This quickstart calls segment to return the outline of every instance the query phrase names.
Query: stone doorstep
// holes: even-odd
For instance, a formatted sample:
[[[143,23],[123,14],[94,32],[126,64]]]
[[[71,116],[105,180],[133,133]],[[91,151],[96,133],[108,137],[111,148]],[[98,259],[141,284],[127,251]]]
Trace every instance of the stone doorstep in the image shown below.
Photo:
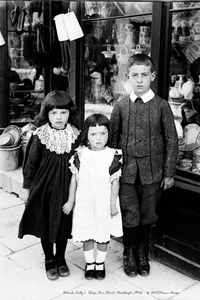
[[[22,187],[23,182],[22,169],[20,166],[19,168],[13,171],[1,171],[0,169],[0,188],[2,188],[5,192],[12,193],[16,194],[19,198],[23,200],[24,198],[24,190]]]

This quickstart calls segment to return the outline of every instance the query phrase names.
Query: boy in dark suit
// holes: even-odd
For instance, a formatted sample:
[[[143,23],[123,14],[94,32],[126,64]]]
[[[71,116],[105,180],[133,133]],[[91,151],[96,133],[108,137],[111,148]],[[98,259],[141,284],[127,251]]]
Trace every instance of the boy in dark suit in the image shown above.
[[[128,63],[128,79],[132,87],[132,91],[129,97],[124,98],[116,103],[111,114],[110,124],[111,128],[110,141],[110,147],[117,148],[121,148],[123,152],[123,165],[119,197],[122,214],[123,226],[123,238],[124,250],[123,254],[124,270],[127,275],[133,277],[138,274],[145,276],[149,274],[150,270],[150,266],[148,260],[148,252],[150,227],[157,221],[156,207],[163,191],[173,186],[178,154],[178,140],[172,112],[168,102],[155,95],[150,87],[151,83],[156,78],[156,73],[153,69],[153,62],[151,58],[144,54],[137,54],[130,57]]]

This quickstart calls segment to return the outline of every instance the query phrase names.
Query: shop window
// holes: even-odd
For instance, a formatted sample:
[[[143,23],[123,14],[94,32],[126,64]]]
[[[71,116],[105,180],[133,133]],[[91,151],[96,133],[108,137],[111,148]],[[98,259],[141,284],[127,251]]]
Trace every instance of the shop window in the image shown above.
[[[91,19],[98,18],[104,18],[121,16],[134,15],[142,14],[147,13],[151,13],[152,11],[152,2],[109,2],[111,1],[104,2],[86,1],[84,5],[85,7],[85,18],[93,18]]]
[[[179,146],[178,169],[194,173],[200,175],[200,60],[199,56],[200,50],[200,2],[175,2],[171,11],[172,28],[171,26],[171,48],[170,59],[169,82],[169,95],[168,99],[173,113],[179,139]]]
[[[7,36],[9,73],[9,115],[10,123],[23,123],[32,122],[35,116],[39,111],[41,102],[44,97],[44,72],[45,54],[43,39],[43,1],[9,1],[7,4],[7,24],[8,32]]]
[[[198,7],[200,6],[200,2],[198,1],[194,2],[190,1],[184,1],[186,2],[179,1],[181,2],[173,2],[173,9],[182,9],[187,8],[185,9],[190,8]],[[185,15],[185,16],[189,16],[192,12],[191,10],[189,11],[183,11],[182,16]]]
[[[90,113],[99,112],[106,114],[109,118],[115,103],[121,98],[130,94],[130,86],[126,75],[127,67],[127,62],[130,56],[138,52],[151,55],[151,38],[152,10],[152,2],[147,2],[143,3],[135,2],[85,2],[85,18],[83,22],[84,38],[84,87],[85,113],[85,119]]]

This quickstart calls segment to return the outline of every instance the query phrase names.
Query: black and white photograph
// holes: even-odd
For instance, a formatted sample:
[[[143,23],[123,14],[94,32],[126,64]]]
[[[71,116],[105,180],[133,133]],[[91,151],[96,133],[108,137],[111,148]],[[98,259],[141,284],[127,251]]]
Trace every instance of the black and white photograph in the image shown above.
[[[167,300],[199,300],[200,288],[200,1],[175,1],[171,0],[133,1],[30,0],[26,1],[0,1],[0,271],[0,299],[5,300]]]

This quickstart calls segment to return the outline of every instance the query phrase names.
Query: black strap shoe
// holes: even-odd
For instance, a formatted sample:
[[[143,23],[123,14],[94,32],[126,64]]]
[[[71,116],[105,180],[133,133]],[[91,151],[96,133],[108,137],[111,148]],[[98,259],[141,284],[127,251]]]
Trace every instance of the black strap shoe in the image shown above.
[[[45,266],[47,278],[50,280],[55,280],[59,278],[59,276],[58,272],[56,268],[56,264],[54,259],[50,259],[52,260],[45,260]]]
[[[124,272],[130,277],[134,277],[136,276],[138,272],[137,269],[137,265],[135,259],[135,248],[133,246],[129,247],[126,247],[125,245],[124,250],[123,256]]]
[[[70,272],[68,266],[67,265],[65,266],[60,266],[58,269],[58,273],[60,277],[65,277],[69,276]]]
[[[93,263],[86,263],[85,270],[85,279],[90,280],[94,279],[95,277],[95,269],[91,269],[87,270],[87,266],[90,265],[95,265],[95,262],[91,262]]]
[[[69,269],[66,262],[65,258],[56,258],[56,261],[58,273],[60,277],[67,277],[70,273]]]
[[[101,270],[96,270],[95,268],[95,277],[97,280],[101,280],[105,278],[106,273],[105,268],[105,263],[104,262],[100,263],[95,262],[97,263],[94,264],[99,265],[103,265],[103,269]]]
[[[136,258],[138,270],[138,272],[141,276],[145,276],[149,275],[150,271],[150,266],[148,260],[148,249],[147,245],[139,245],[136,250]]]

